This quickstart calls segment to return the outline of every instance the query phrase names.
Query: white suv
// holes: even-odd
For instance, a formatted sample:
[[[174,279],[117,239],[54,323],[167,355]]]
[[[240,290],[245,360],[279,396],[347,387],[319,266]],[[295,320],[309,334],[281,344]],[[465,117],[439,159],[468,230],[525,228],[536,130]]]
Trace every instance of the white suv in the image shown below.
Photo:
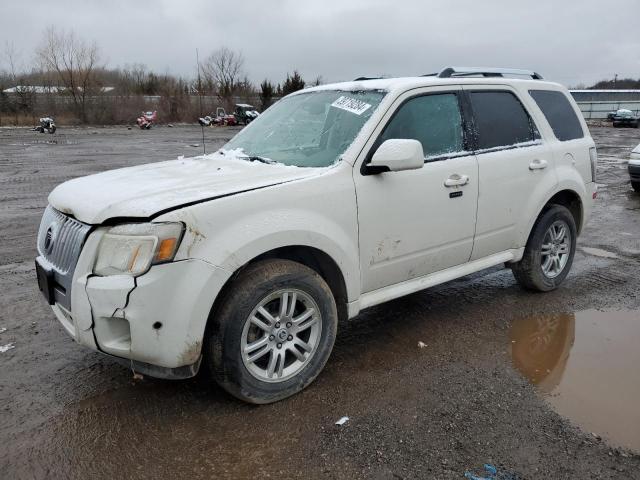
[[[531,72],[448,68],[436,75],[410,78],[366,79],[305,89],[281,99],[215,154],[116,170],[69,181],[53,190],[39,230],[37,268],[39,285],[64,328],[79,343],[123,361],[137,371],[166,379],[194,376],[202,365],[225,390],[250,403],[269,403],[289,396],[311,384],[330,356],[339,320],[356,316],[362,309],[505,262],[523,287],[541,291],[553,290],[565,279],[572,263],[577,237],[589,216],[595,196],[596,149],[579,111],[566,89]],[[530,75],[531,79],[507,79],[507,74]]]

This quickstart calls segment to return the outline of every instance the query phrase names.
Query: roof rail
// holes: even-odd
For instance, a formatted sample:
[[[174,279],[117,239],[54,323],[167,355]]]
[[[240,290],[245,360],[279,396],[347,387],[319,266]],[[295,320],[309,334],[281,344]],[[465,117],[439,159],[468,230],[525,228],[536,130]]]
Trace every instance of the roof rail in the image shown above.
[[[518,69],[500,68],[465,67],[447,67],[440,71],[437,75],[438,78],[444,78],[480,75],[484,77],[502,77],[505,75],[513,75],[528,76],[536,80],[540,80],[544,79],[541,75],[531,70]]]
[[[356,78],[352,81],[358,81],[373,80],[380,79],[383,77],[372,77],[363,76]]]

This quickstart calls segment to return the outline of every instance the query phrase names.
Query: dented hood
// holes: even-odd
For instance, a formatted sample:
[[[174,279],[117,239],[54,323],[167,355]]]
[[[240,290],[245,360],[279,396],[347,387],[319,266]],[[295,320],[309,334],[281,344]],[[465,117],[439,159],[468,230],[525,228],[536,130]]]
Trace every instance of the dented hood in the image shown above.
[[[204,156],[143,165],[119,169],[70,180],[56,187],[49,196],[49,203],[59,211],[72,215],[78,220],[91,224],[99,224],[111,218],[120,217],[147,218],[164,211],[233,194],[283,183],[319,174],[326,168],[304,168],[247,161],[231,155],[217,153]]]

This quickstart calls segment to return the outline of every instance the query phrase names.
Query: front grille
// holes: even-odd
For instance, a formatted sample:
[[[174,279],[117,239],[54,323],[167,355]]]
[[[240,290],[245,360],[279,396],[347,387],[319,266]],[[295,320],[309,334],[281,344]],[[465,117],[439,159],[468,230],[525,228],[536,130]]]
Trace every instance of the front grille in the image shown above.
[[[46,259],[59,274],[64,275],[72,273],[80,253],[82,246],[91,226],[78,221],[48,206],[43,216],[38,235],[37,246],[39,254]]]
[[[71,311],[71,290],[74,271],[84,243],[91,229],[91,225],[84,224],[58,211],[49,205],[43,214],[37,238],[37,249],[40,256],[51,268],[55,281],[54,289],[55,301]]]

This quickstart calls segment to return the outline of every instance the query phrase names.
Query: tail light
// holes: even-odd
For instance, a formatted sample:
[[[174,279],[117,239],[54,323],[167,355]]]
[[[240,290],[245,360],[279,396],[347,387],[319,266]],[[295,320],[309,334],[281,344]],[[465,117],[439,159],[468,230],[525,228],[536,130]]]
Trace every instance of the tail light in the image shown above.
[[[591,166],[592,182],[596,182],[597,160],[597,152],[596,147],[591,147],[589,150],[590,160]]]

